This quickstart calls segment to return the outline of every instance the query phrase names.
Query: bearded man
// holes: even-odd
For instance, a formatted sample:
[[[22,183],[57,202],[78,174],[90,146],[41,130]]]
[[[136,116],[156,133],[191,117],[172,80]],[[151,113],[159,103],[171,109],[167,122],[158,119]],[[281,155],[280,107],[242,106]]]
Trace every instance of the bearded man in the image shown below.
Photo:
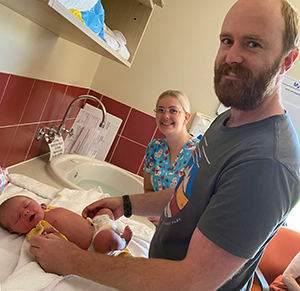
[[[112,258],[104,255],[82,251],[75,246],[52,235],[32,238],[30,250],[45,270],[65,275],[74,274],[123,290],[151,291],[156,290],[203,290],[207,291],[216,290],[229,291],[250,290],[254,272],[268,242],[283,224],[289,212],[299,199],[300,185],[300,158],[298,141],[289,116],[282,106],[280,100],[280,89],[282,76],[291,68],[298,55],[298,19],[296,13],[287,0],[238,0],[229,11],[224,20],[220,35],[220,47],[216,57],[214,85],[217,96],[224,105],[232,108],[216,118],[204,135],[185,169],[183,177],[175,189],[169,189],[149,194],[130,195],[131,205],[128,196],[103,199],[88,206],[83,212],[84,217],[91,217],[103,207],[108,207],[113,211],[116,219],[124,214],[128,216],[132,213],[147,216],[162,216],[152,241],[149,254],[150,259],[134,258]]]

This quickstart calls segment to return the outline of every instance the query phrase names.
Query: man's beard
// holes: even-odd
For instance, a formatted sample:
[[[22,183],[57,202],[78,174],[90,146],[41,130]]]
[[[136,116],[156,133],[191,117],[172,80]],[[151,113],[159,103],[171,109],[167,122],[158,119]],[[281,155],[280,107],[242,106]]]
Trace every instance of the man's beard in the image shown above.
[[[274,86],[274,79],[278,72],[282,61],[282,55],[274,63],[272,67],[261,73],[256,77],[254,77],[253,73],[248,69],[239,64],[231,66],[226,63],[222,64],[218,69],[215,64],[214,88],[220,102],[227,107],[231,107],[236,109],[245,111],[248,110],[252,110],[260,106],[264,102],[265,98],[270,93]],[[227,80],[222,77],[230,73],[235,73],[240,80]]]

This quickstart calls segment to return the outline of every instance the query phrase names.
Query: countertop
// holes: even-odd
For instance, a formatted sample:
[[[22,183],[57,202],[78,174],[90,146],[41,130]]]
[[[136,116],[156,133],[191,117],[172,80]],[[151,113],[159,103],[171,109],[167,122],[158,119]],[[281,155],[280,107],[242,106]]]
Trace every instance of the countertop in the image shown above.
[[[49,162],[49,154],[27,161],[10,167],[8,167],[8,171],[10,174],[15,173],[22,174],[43,183],[58,189],[63,189],[63,186],[62,186],[54,181],[47,173],[46,167],[48,162]]]

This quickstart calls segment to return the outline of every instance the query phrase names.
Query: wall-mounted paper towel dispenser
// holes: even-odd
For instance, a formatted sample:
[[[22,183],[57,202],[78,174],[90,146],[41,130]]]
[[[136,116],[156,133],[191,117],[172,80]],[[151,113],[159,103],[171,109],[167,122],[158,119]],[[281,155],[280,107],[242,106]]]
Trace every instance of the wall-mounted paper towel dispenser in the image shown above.
[[[214,118],[207,115],[203,113],[196,112],[189,132],[194,136],[198,137],[199,135],[203,135],[204,133],[210,125]]]

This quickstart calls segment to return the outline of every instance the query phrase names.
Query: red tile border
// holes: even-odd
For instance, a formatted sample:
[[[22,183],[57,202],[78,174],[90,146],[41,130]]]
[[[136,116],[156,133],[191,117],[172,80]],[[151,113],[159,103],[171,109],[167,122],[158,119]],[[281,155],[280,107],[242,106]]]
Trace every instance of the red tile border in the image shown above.
[[[56,120],[59,119],[59,115],[61,110],[62,104],[62,102],[68,86],[67,85],[54,83],[52,87],[48,101],[45,107],[41,120],[44,121]]]
[[[156,126],[155,119],[149,115],[146,114],[135,109],[132,109],[130,113],[129,117],[125,125],[122,135],[123,136],[127,138],[135,141],[145,146],[147,146],[149,142],[150,142],[156,128]]]
[[[40,120],[43,113],[49,97],[53,84],[53,83],[45,81],[40,80],[36,80],[31,91],[29,98],[27,103],[20,123],[28,123],[37,122]]]
[[[105,107],[107,112],[113,115],[122,119],[122,122],[120,127],[118,131],[118,134],[121,134],[123,130],[125,124],[129,113],[131,108],[129,106],[122,103],[109,97],[103,95],[102,101]]]
[[[14,126],[10,127],[0,128],[0,135],[6,138],[3,138],[0,144],[0,166],[6,167],[8,166],[6,162],[8,156],[14,140],[15,135],[17,130],[17,126]]]
[[[10,75],[2,73],[0,73],[0,105],[1,107],[1,103],[3,96],[3,94],[8,84],[8,81],[10,77]]]
[[[146,148],[143,146],[135,143],[129,140],[122,137],[121,137],[119,141],[113,156],[110,162],[115,165],[127,170],[133,173],[138,173],[141,161],[143,160]]]
[[[6,163],[9,166],[16,164],[22,161],[26,160],[27,155],[29,150],[36,135],[37,128],[37,124],[31,124],[27,125],[20,125],[17,129],[16,134],[14,138],[13,145],[14,145],[10,150]]]
[[[10,78],[2,99],[0,109],[0,126],[13,125],[19,124],[26,105],[31,91],[33,86],[34,80],[29,78],[12,75]]]
[[[47,131],[53,123],[56,128],[60,125],[68,107],[74,99],[81,95],[89,94],[96,97],[101,100],[106,108],[107,112],[122,119],[123,121],[116,137],[106,158],[107,161],[120,167],[137,174],[143,175],[142,165],[146,146],[154,136],[159,136],[156,126],[154,117],[150,116],[116,100],[89,89],[80,87],[72,86],[19,76],[0,73],[0,132],[5,138],[0,145],[0,165],[5,166],[10,166],[41,155],[49,152],[48,146],[44,139],[39,141],[36,140],[36,135],[40,127],[46,127]],[[80,108],[86,101],[79,101],[74,107],[70,113],[67,123],[67,129],[70,128]],[[67,134],[63,134],[64,139]]]

